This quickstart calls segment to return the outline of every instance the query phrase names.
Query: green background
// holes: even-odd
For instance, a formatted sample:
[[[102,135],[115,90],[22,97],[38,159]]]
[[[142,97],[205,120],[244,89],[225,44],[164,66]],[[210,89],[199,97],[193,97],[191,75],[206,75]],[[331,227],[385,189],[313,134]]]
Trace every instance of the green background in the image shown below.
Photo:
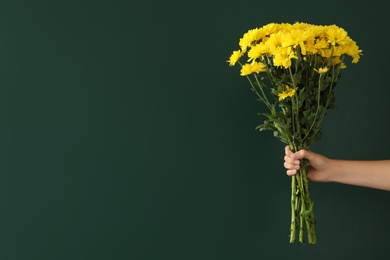
[[[390,228],[390,192],[330,183],[310,183],[317,222],[318,245],[289,244],[290,182],[283,167],[284,145],[272,137],[272,133],[255,131],[261,119],[257,115],[263,108],[250,90],[246,79],[239,76],[239,67],[229,67],[226,62],[232,51],[238,49],[238,40],[247,30],[273,22],[303,22],[319,24],[337,24],[346,30],[365,53],[358,64],[348,65],[336,90],[338,107],[328,113],[323,126],[323,138],[311,148],[332,158],[355,159],[389,159],[389,101],[390,89],[388,79],[388,12],[383,1],[233,1],[200,0],[196,1],[0,1],[0,259],[157,259],[202,260],[215,259],[387,259]]]

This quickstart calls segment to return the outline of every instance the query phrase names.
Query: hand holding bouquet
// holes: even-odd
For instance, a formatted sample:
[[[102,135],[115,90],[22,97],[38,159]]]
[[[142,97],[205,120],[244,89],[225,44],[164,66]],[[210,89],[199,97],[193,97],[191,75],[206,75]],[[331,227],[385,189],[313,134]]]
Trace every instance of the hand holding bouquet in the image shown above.
[[[260,28],[253,29],[244,34],[239,43],[240,49],[233,52],[228,61],[231,67],[238,63],[241,67],[241,76],[247,77],[252,91],[256,94],[260,101],[266,105],[269,111],[261,114],[265,117],[264,122],[256,128],[261,131],[266,130],[273,130],[274,136],[290,146],[293,152],[303,149],[308,149],[312,143],[320,139],[321,135],[320,125],[328,109],[334,108],[336,104],[334,90],[342,69],[346,68],[344,61],[346,57],[350,57],[353,63],[358,63],[361,51],[354,41],[350,38],[345,30],[335,25],[326,26],[306,24],[306,23],[283,24],[271,23]],[[292,177],[291,190],[291,215],[290,238],[291,244],[295,241],[298,229],[300,243],[305,242],[304,235],[306,230],[308,244],[316,244],[315,221],[313,210],[313,203],[310,197],[308,183],[306,175],[308,163],[303,160],[300,171]],[[246,55],[246,62],[240,61]]]

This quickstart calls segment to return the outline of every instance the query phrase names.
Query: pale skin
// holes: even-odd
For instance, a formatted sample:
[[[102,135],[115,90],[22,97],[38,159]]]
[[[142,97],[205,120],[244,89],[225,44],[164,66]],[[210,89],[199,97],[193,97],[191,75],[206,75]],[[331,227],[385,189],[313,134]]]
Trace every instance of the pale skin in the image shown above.
[[[284,166],[287,170],[287,175],[291,176],[295,175],[300,168],[300,160],[304,158],[309,161],[310,166],[307,176],[310,181],[317,182],[333,182],[371,188],[390,191],[390,160],[375,160],[371,161],[355,160],[340,160],[332,159],[311,151],[305,150],[300,150],[294,154],[288,145],[285,149]]]

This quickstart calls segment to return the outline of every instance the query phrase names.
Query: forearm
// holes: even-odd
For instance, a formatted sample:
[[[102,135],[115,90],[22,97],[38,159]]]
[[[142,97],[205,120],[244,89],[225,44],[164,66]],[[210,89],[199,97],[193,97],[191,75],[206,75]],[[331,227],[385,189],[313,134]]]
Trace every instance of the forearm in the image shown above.
[[[331,167],[329,167],[329,172],[333,172],[329,176],[329,181],[334,182],[353,185],[385,190],[390,190],[390,160],[372,161],[359,161],[337,160],[331,160]]]

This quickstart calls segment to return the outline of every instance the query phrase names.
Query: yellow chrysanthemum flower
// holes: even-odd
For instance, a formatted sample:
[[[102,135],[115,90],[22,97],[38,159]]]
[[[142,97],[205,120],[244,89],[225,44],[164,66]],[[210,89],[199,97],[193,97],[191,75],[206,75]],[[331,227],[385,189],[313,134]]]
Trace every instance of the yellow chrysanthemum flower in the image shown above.
[[[268,24],[263,26],[261,29],[263,32],[264,36],[267,36],[272,34],[280,30],[281,25],[276,23],[270,23]]]
[[[296,91],[295,90],[294,88],[290,88],[289,86],[286,86],[286,90],[285,90],[282,92],[278,94],[279,100],[280,101],[284,100],[285,98],[294,96]]]
[[[324,48],[326,49],[318,49],[317,52],[321,57],[326,58],[330,58],[332,56],[333,52],[333,50],[329,48]]]
[[[279,26],[279,31],[287,32],[293,29],[293,26],[291,24],[287,23],[281,23]]]
[[[291,46],[295,48],[296,47],[299,45],[301,49],[302,55],[306,55],[305,41],[308,39],[309,35],[310,34],[306,31],[302,30],[291,30],[291,31],[285,34],[283,39],[282,46],[284,47]]]
[[[317,69],[319,70],[315,69],[315,71],[316,71],[320,74],[326,74],[324,73],[328,72],[329,68],[328,70],[328,67],[323,67],[321,68]]]
[[[321,38],[320,38],[316,40],[314,46],[317,50],[320,49],[324,49],[329,48],[329,44],[328,43],[325,39]]]
[[[245,76],[249,75],[253,73],[257,73],[264,72],[267,70],[267,66],[263,63],[259,62],[252,62],[250,63],[244,64],[241,69],[241,76]]]
[[[357,63],[359,61],[361,53],[362,52],[356,44],[355,42],[351,41],[350,45],[347,47],[345,53],[353,58],[352,63]]]
[[[234,50],[228,61],[226,62],[229,62],[229,66],[234,66],[242,56],[244,54],[239,50],[235,51]]]
[[[319,25],[311,25],[307,27],[307,29],[314,38],[323,39],[325,36],[325,26]]]
[[[332,26],[327,26],[327,30],[326,34],[328,43],[329,43],[334,46],[341,44],[345,41],[348,40],[347,37],[347,32],[343,29],[335,25],[330,25]]]
[[[239,42],[239,46],[241,47],[242,52],[244,52],[245,53],[248,47],[250,47],[253,43],[253,42],[257,41],[261,39],[260,36],[259,29],[257,28],[249,30],[247,33],[246,32],[240,40]]]
[[[274,55],[276,51],[277,52],[280,47],[282,47],[282,43],[284,38],[285,33],[280,31],[271,35],[270,36],[268,40],[265,43],[267,46],[271,55]]]
[[[339,58],[341,57],[335,57],[333,61],[334,66],[335,65],[339,65],[340,70],[341,69],[345,69],[347,67],[345,63],[343,63],[341,59]]]
[[[273,58],[273,62],[275,66],[281,66],[285,68],[289,68],[291,65],[291,59],[295,58],[296,59],[298,58],[295,53],[293,49],[294,48],[288,47],[286,48],[278,48]]]
[[[269,46],[262,42],[254,46],[249,50],[247,54],[249,59],[247,60],[249,61],[256,60],[254,59],[260,58],[265,54],[269,52]]]
[[[293,24],[292,27],[294,29],[301,30],[305,30],[310,27],[311,27],[311,25],[306,23],[301,22],[297,22]]]
[[[333,60],[333,64],[336,65],[342,63],[342,59],[341,61],[340,57],[335,57]]]

